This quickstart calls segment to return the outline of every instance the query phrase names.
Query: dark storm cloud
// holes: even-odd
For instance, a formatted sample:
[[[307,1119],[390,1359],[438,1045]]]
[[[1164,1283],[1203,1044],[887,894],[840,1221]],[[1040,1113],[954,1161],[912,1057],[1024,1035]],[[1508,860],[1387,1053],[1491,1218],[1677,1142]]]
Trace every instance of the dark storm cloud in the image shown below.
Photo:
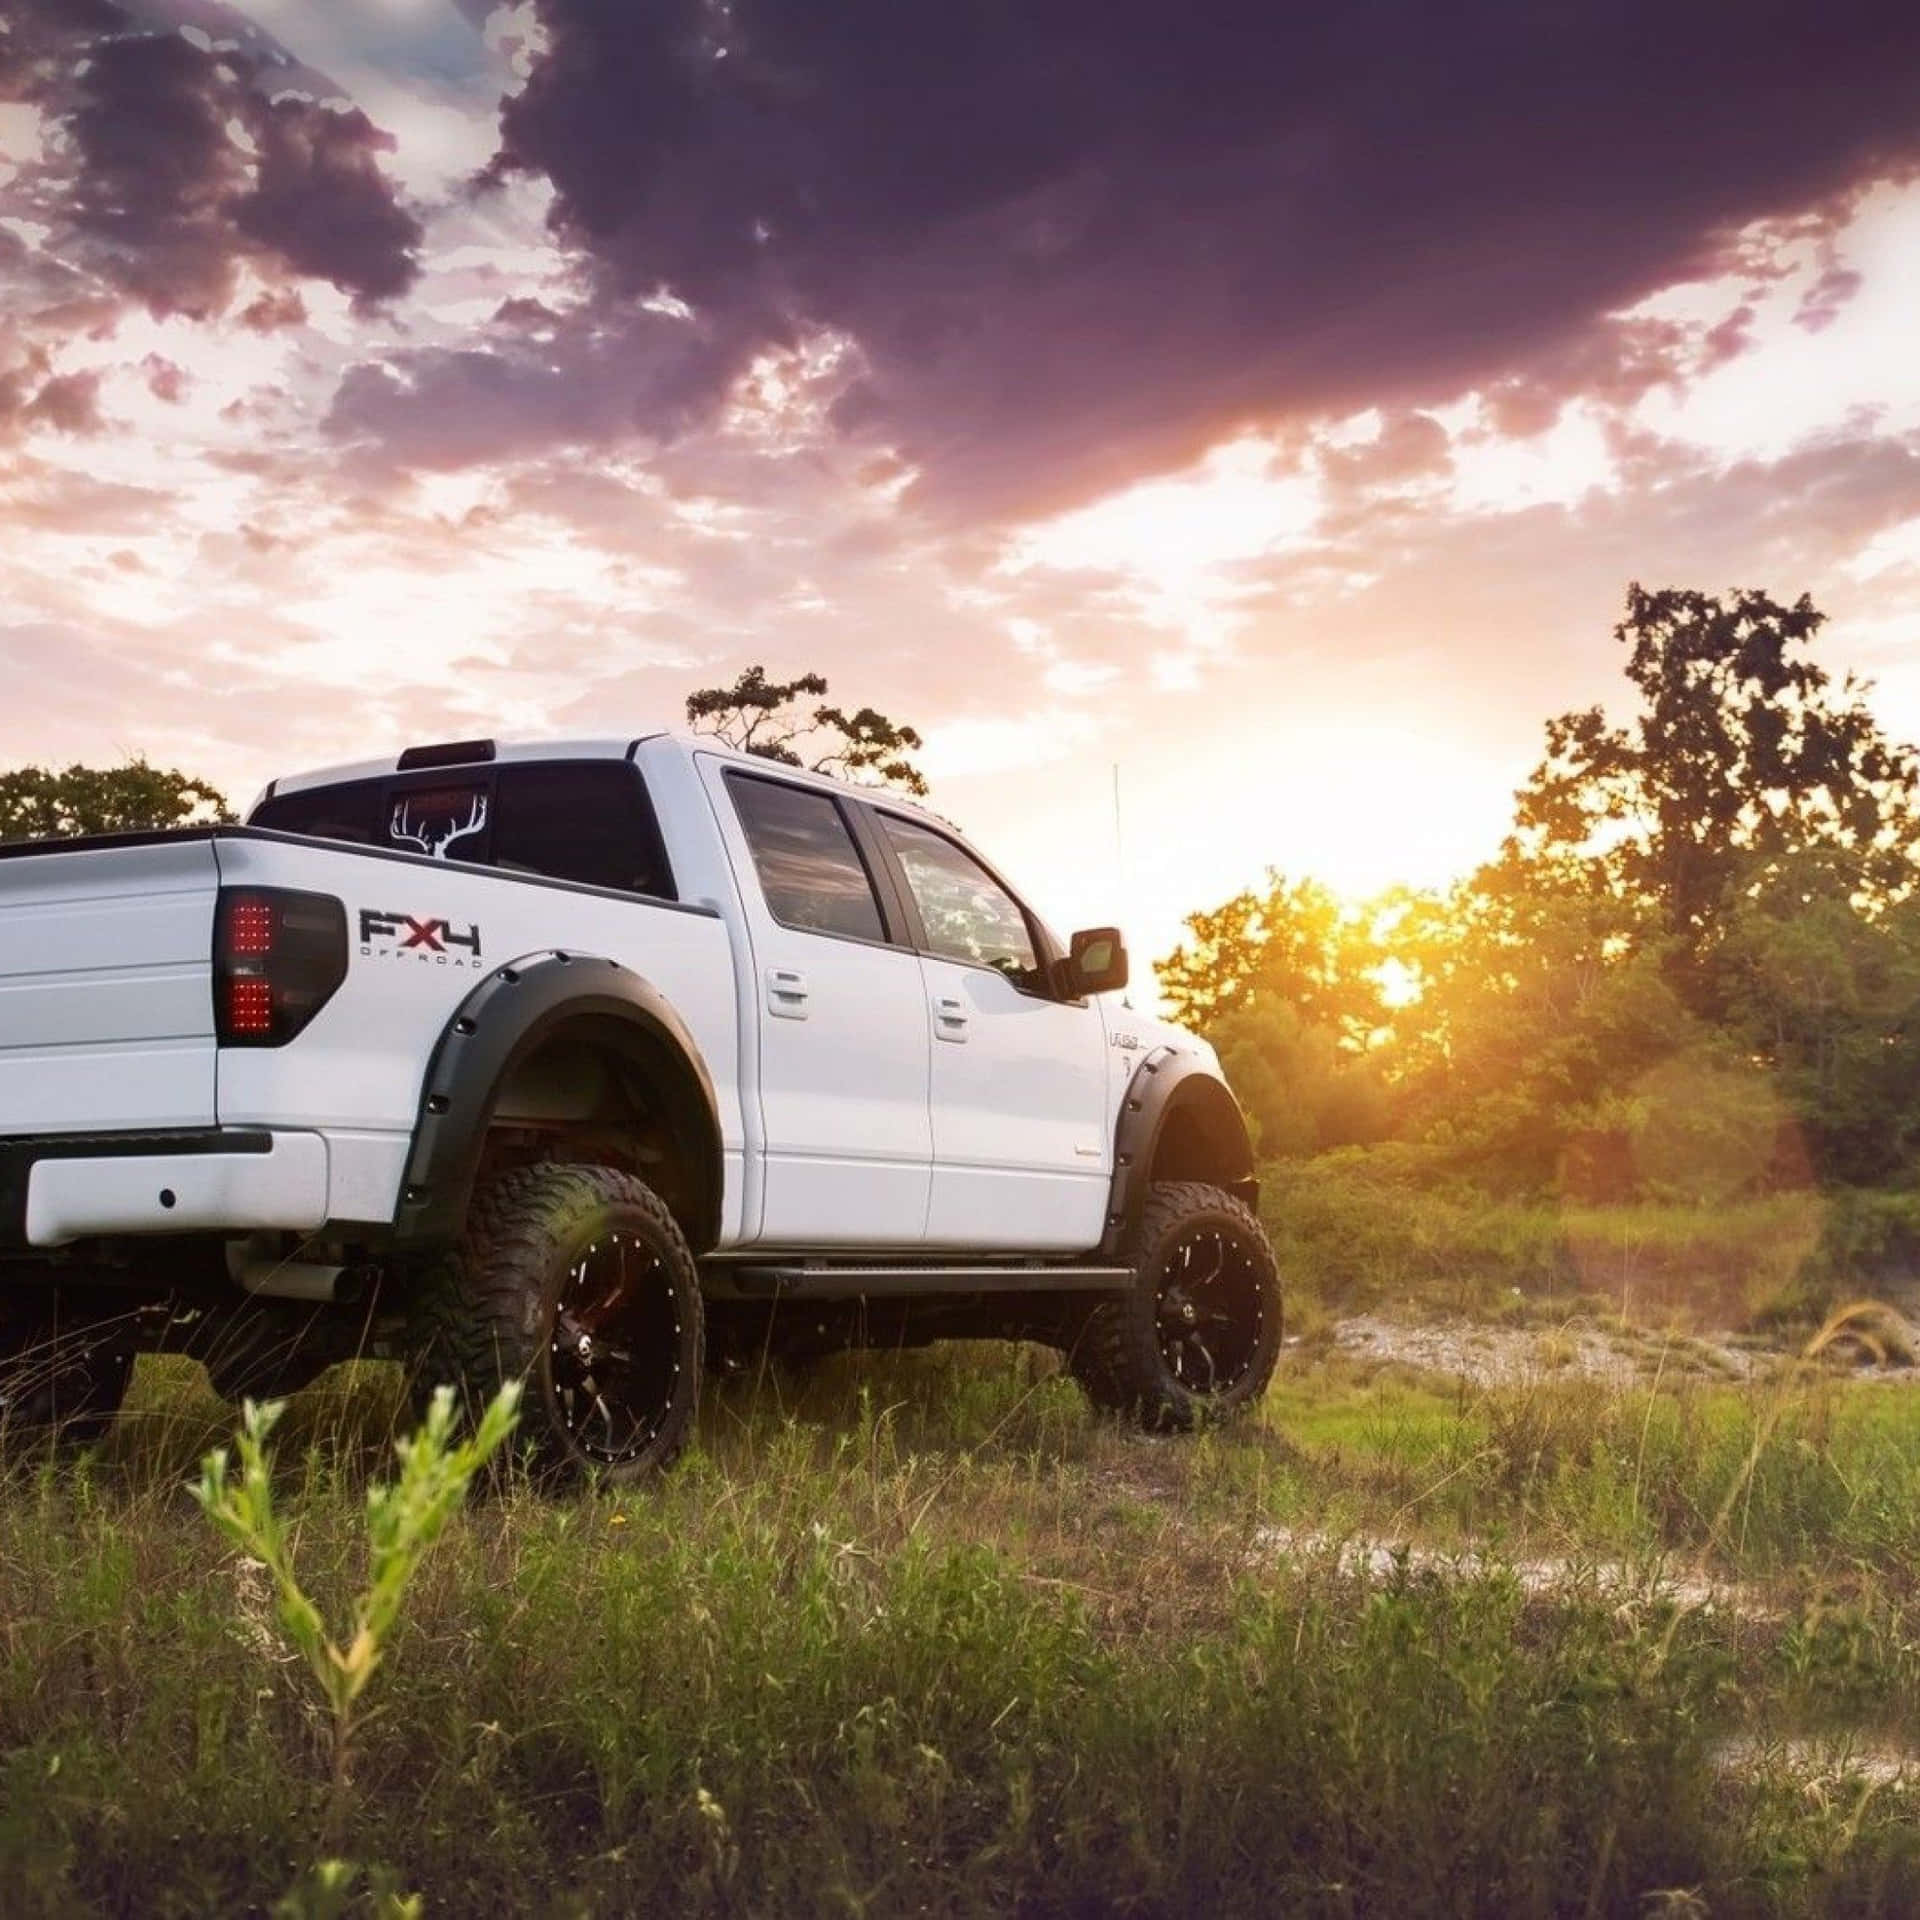
[[[556,187],[555,228],[591,251],[614,295],[670,287],[729,350],[699,370],[712,386],[754,349],[819,325],[852,332],[870,372],[839,414],[899,434],[939,488],[979,497],[1077,489],[1181,454],[1245,417],[1421,397],[1564,342],[1605,311],[1712,265],[1731,226],[1807,208],[1920,151],[1920,14],[1906,1],[1818,9],[1633,0],[1625,4],[1433,6],[1417,0],[1279,9],[1268,0],[1044,0],[903,7],[895,0],[534,0],[547,43],[524,90],[504,104],[497,172],[546,174]]]
[[[412,284],[422,229],[379,166],[393,142],[357,109],[328,104],[301,88],[315,82],[251,28],[235,40],[153,26],[102,0],[29,0],[11,9],[0,45],[0,97],[31,101],[56,121],[63,135],[48,161],[14,189],[60,236],[61,251],[155,312],[208,316],[226,308],[242,261],[271,277],[327,279],[364,307],[398,295]]]

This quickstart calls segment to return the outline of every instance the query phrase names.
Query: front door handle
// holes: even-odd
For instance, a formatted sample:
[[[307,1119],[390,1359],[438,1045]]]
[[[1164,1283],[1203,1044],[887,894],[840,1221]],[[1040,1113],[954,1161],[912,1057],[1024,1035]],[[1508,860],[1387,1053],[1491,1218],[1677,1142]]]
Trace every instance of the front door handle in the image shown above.
[[[807,1018],[808,987],[806,976],[797,970],[782,968],[768,968],[766,978],[768,1012],[775,1017],[800,1020]]]
[[[936,1037],[950,1042],[963,1043],[967,1040],[970,1016],[964,1001],[955,996],[936,995],[933,1000]]]

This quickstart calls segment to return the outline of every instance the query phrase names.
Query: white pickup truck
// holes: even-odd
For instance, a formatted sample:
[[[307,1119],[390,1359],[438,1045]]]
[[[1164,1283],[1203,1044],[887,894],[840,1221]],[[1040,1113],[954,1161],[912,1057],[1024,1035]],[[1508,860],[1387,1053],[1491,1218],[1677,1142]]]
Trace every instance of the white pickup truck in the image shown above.
[[[0,1424],[93,1435],[111,1418],[140,1349],[195,1353],[226,1393],[286,1391],[348,1353],[391,1355],[474,1396],[525,1377],[523,1440],[548,1470],[636,1475],[671,1461],[688,1433],[704,1369],[835,1346],[1010,1335],[1056,1344],[1095,1402],[1169,1430],[1258,1398],[1281,1343],[1280,1284],[1261,1228],[1247,1127],[1205,1043],[1115,1002],[1128,962],[1112,928],[1059,940],[950,826],[902,800],[683,737],[559,744],[459,742],[273,782],[242,825],[0,847]]]

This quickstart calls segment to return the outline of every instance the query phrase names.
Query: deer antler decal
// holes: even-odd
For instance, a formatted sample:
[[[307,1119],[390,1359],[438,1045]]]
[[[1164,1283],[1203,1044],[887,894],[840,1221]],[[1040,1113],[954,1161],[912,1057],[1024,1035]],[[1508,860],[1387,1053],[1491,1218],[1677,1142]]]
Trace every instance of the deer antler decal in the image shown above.
[[[445,860],[452,845],[481,832],[488,821],[487,795],[477,792],[471,796],[464,820],[441,810],[424,810],[416,817],[413,801],[404,800],[396,805],[390,818],[389,835],[394,842],[414,847],[430,857]]]

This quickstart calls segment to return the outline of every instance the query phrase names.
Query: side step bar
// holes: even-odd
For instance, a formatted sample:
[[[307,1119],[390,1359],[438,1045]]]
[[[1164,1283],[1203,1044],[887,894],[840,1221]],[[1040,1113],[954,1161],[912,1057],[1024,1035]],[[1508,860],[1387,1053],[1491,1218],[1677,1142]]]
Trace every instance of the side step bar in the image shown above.
[[[1132,1268],[1107,1265],[952,1265],[728,1265],[724,1268],[742,1295],[758,1298],[802,1299],[867,1298],[984,1293],[1124,1290],[1135,1279]]]

